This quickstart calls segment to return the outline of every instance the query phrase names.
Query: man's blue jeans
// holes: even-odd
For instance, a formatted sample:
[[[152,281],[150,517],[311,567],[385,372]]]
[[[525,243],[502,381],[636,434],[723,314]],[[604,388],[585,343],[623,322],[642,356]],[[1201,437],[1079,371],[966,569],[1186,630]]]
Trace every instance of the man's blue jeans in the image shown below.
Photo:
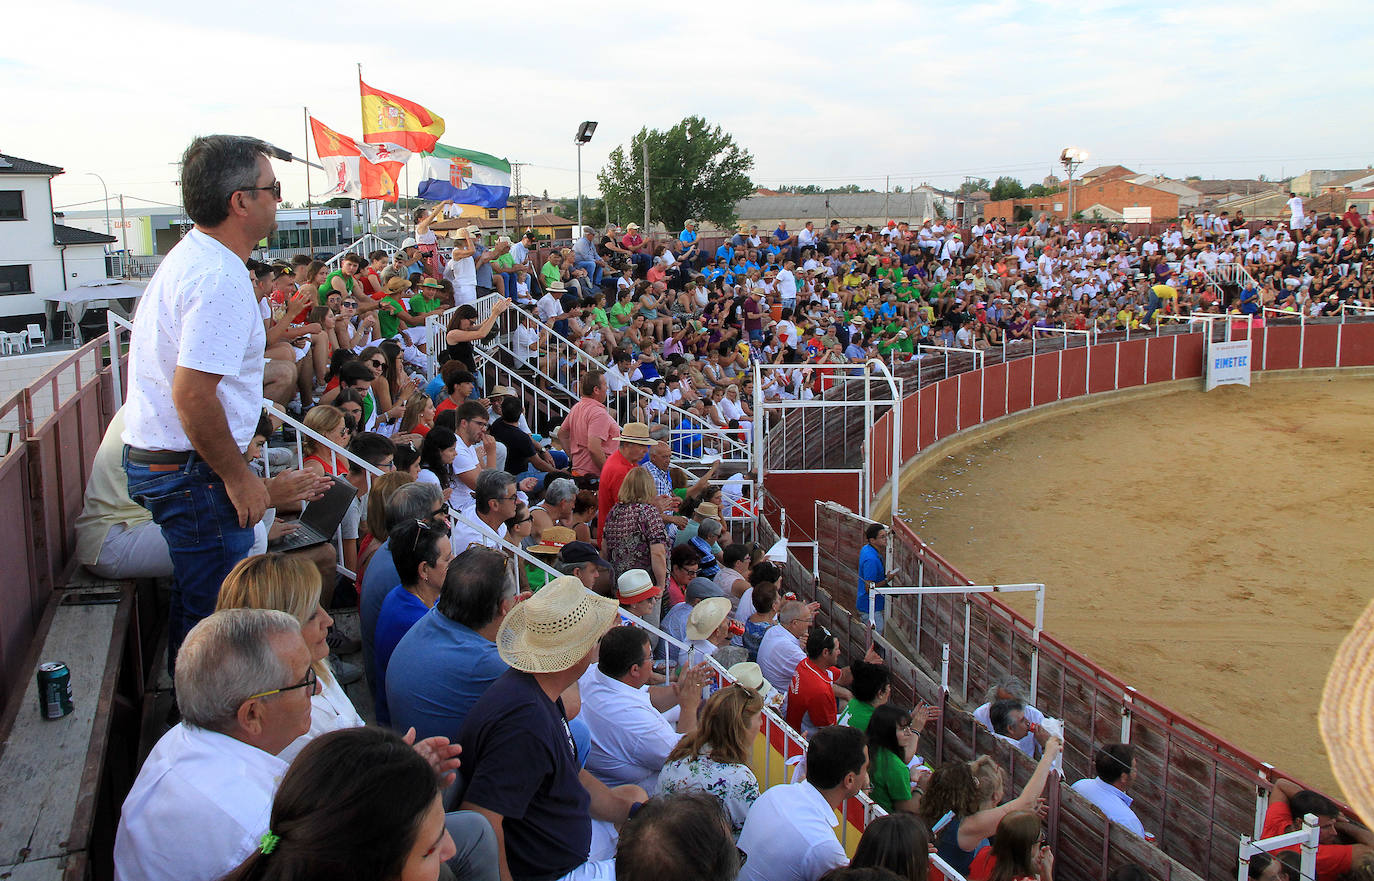
[[[149,465],[129,461],[126,447],[124,461],[130,498],[150,512],[167,542],[174,567],[169,609],[168,636],[168,670],[174,669],[175,656],[186,634],[196,623],[214,612],[221,584],[232,567],[246,557],[253,544],[253,529],[239,527],[237,514],[221,479],[195,454],[184,465]]]
[[[574,266],[585,271],[592,284],[599,287],[602,279],[602,268],[594,261],[577,261]]]

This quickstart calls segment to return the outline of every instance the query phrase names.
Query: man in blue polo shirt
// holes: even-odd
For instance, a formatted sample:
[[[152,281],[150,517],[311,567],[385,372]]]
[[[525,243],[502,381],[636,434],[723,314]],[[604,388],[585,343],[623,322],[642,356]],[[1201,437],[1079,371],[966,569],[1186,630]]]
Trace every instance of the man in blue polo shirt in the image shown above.
[[[867,618],[869,614],[869,596],[868,592],[870,587],[886,587],[899,570],[894,568],[890,576],[886,571],[885,562],[885,553],[890,531],[880,523],[873,523],[868,526],[865,532],[866,542],[860,551],[857,597],[856,603],[858,612]],[[881,634],[884,623],[883,613],[885,605],[885,596],[877,595],[875,600],[872,621],[876,630]]]
[[[494,642],[501,623],[518,600],[515,581],[508,576],[505,555],[485,547],[472,547],[455,557],[448,569],[437,605],[412,626],[395,648],[386,669],[386,694],[393,727],[402,732],[414,726],[418,740],[439,735],[455,741],[468,713],[490,684],[508,669]]]

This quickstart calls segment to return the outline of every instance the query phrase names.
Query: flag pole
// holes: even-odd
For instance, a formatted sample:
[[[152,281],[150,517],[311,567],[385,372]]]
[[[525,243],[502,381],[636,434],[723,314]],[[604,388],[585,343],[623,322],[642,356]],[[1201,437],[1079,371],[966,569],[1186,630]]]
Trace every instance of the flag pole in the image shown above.
[[[362,101],[363,82],[360,61],[356,65],[358,77],[360,98],[360,120],[362,124],[364,142],[366,137],[366,113]],[[365,233],[375,234],[375,228],[372,222],[372,214],[368,199],[363,199],[364,222],[363,229]],[[361,181],[361,170],[360,172],[360,183]]]
[[[308,249],[313,260],[314,255],[313,232],[313,213],[311,203],[311,194],[309,174],[310,169],[308,164],[305,164],[306,190],[307,194],[306,203],[308,226]],[[303,154],[308,162],[310,141],[310,131],[308,107],[303,107],[305,138],[305,150]]]

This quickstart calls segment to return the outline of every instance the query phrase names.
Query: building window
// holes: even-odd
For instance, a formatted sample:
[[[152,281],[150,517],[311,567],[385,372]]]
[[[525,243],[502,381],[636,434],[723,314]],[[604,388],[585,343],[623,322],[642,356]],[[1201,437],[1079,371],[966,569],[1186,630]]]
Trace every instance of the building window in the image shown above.
[[[487,209],[487,219],[494,220],[499,218],[500,209]]]
[[[24,220],[23,191],[0,191],[0,220]]]
[[[29,265],[9,265],[0,267],[0,296],[32,293]]]

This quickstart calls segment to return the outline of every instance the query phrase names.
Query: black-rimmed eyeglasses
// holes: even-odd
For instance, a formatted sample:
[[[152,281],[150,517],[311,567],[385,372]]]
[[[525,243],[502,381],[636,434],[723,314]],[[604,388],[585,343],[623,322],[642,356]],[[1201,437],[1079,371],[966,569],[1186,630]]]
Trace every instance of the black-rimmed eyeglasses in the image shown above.
[[[282,188],[280,180],[274,180],[270,185],[251,187],[239,188],[239,191],[270,191],[278,202],[282,200]]]
[[[313,696],[315,683],[317,682],[317,675],[313,667],[308,668],[303,681],[297,684],[250,695],[246,700],[251,700],[287,692],[301,688],[308,688]]]

